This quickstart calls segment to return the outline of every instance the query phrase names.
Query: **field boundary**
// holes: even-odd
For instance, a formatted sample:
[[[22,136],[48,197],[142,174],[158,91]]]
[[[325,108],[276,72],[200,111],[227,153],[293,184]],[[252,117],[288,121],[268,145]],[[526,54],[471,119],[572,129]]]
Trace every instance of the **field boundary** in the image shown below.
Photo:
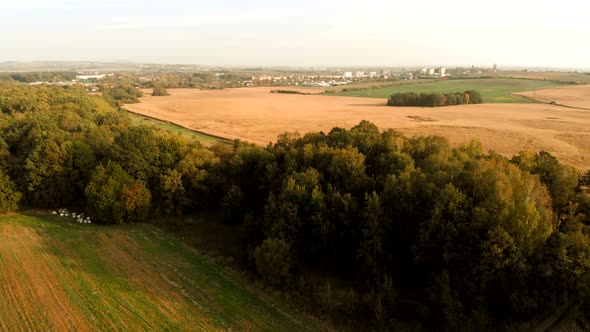
[[[524,99],[528,100],[534,103],[538,103],[556,106],[574,109],[585,110],[590,111],[590,108],[579,107],[555,102],[548,102],[532,98],[527,96],[521,95],[518,93],[513,93],[513,96]]]
[[[216,139],[224,143],[231,143],[233,140],[227,137],[224,137],[220,136],[193,129],[183,125],[181,125],[177,123],[152,116],[143,114],[138,112],[135,112],[125,108],[122,108],[127,112],[157,121],[173,125],[190,131]]]
[[[544,103],[544,102],[522,95],[521,95],[517,93],[512,93],[512,96],[518,99],[521,99],[527,101],[531,103]],[[548,102],[547,104],[549,104]]]

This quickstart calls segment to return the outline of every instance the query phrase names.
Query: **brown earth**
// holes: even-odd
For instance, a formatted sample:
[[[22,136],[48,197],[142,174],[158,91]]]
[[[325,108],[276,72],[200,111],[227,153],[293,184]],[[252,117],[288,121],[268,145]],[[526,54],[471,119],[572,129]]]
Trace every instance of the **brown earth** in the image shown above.
[[[524,149],[546,150],[554,154],[563,161],[582,169],[590,168],[590,146],[584,140],[590,136],[590,111],[543,104],[486,104],[431,108],[407,107],[387,107],[380,99],[315,95],[294,95],[269,93],[273,88],[244,88],[209,91],[182,89],[170,89],[171,97],[142,97],[141,103],[124,106],[130,111],[172,122],[205,133],[232,139],[237,138],[264,145],[276,139],[277,135],[286,132],[298,132],[329,131],[334,127],[351,128],[362,120],[370,120],[382,129],[393,128],[409,135],[441,135],[446,137],[455,145],[478,139],[485,148],[510,156]],[[565,91],[564,96],[571,93],[581,100],[590,96],[584,95],[584,88]],[[544,91],[537,91],[538,96]]]

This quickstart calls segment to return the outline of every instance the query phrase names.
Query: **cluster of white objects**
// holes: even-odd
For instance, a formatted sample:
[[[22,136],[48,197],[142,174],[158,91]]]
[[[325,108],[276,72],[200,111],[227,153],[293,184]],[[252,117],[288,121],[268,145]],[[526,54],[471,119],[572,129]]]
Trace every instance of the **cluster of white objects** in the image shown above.
[[[79,223],[89,224],[92,223],[90,217],[85,217],[83,213],[78,214],[74,212],[70,213],[67,209],[59,209],[56,211],[52,211],[51,215],[58,215],[61,217],[70,217],[70,216]]]

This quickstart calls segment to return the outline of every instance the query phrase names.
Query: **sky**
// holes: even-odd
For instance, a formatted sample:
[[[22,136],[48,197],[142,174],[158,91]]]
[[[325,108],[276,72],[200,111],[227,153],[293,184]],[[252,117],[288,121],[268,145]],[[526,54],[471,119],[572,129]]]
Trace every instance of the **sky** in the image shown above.
[[[152,63],[258,66],[378,66],[396,67],[426,65],[457,66],[483,65],[547,67],[590,68],[590,22],[587,3],[581,0],[544,1],[510,0],[481,1],[473,0],[414,0],[396,1],[300,0],[294,1],[190,0],[119,0],[0,0],[0,61],[126,61]]]

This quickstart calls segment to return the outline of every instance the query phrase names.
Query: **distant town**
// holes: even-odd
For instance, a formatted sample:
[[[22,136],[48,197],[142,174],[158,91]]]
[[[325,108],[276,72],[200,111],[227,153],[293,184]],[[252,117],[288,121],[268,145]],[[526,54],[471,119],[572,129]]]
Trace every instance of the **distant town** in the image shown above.
[[[250,68],[185,65],[136,64],[122,63],[47,62],[19,63],[18,62],[0,63],[0,81],[15,81],[25,84],[35,85],[44,84],[69,85],[82,84],[91,92],[99,91],[99,85],[114,84],[126,81],[138,87],[149,87],[155,82],[162,82],[170,87],[189,87],[212,88],[270,86],[289,85],[293,86],[326,87],[346,85],[374,81],[396,81],[426,79],[448,79],[452,77],[496,71],[496,65],[485,68],[477,68],[473,66],[469,68],[423,67],[403,68],[348,68],[309,67],[303,68],[273,67],[258,67]]]
[[[76,62],[34,62],[30,63],[6,62],[0,64],[0,82],[16,81],[24,84],[37,85],[43,84],[70,85],[82,84],[90,92],[98,92],[104,86],[113,86],[117,84],[126,83],[138,88],[150,88],[156,84],[163,85],[169,88],[190,88],[213,89],[265,86],[296,86],[325,88],[372,82],[385,84],[389,82],[423,80],[443,80],[492,75],[499,71],[496,63],[486,67],[457,67],[433,66],[390,68],[368,68],[292,67],[220,67],[196,65],[178,65]],[[524,68],[519,71],[543,71],[543,69],[530,69]],[[581,73],[576,70],[571,72]]]

